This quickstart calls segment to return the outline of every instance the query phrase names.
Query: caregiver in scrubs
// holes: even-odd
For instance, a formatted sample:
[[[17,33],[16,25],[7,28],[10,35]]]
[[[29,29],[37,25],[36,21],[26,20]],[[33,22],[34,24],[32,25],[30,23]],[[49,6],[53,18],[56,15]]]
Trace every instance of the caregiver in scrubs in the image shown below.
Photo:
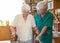
[[[36,7],[37,11],[35,18],[35,21],[39,32],[39,36],[38,34],[35,40],[38,40],[42,43],[52,43],[52,32],[53,20],[53,14],[47,10],[48,6],[47,8],[47,2],[43,1],[39,1],[41,2],[38,2]]]
[[[29,14],[30,8],[31,7],[27,4],[24,4],[22,7],[22,14],[17,15],[14,20],[12,24],[11,30],[12,32],[13,37],[15,34],[15,32],[13,28],[16,27],[16,33],[18,37],[17,42],[15,43],[34,43],[31,41],[33,41],[32,37],[33,39],[32,34],[32,27],[35,31],[36,29],[36,33],[37,33],[37,29],[35,23],[34,16],[33,18],[32,14]]]

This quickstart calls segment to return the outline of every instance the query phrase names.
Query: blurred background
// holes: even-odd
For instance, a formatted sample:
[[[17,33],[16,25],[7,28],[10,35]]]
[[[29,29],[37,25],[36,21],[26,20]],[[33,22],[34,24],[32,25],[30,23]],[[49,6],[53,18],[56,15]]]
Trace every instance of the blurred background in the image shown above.
[[[23,4],[24,3],[25,3],[29,4],[31,8],[31,12],[34,17],[36,13],[36,4],[40,1],[47,1],[48,3],[48,9],[52,14],[53,12],[54,18],[54,19],[53,32],[52,30],[53,34],[53,42],[51,43],[60,43],[60,0],[0,0],[0,43],[15,43],[15,38],[11,38],[11,34],[10,36],[11,32],[10,34],[10,29],[9,29],[13,20],[14,20],[14,18],[17,14],[21,14],[21,8]],[[34,35],[33,36],[34,38]]]

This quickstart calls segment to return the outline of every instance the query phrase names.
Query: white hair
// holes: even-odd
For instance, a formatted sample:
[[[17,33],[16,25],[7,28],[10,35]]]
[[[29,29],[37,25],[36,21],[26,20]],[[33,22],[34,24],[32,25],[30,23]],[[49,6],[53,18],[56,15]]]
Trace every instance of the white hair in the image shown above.
[[[23,4],[22,9],[23,10],[31,11],[30,10],[30,6],[27,4]]]
[[[42,9],[46,9],[47,7],[48,6],[46,1],[41,1],[37,3],[36,9],[38,10]]]

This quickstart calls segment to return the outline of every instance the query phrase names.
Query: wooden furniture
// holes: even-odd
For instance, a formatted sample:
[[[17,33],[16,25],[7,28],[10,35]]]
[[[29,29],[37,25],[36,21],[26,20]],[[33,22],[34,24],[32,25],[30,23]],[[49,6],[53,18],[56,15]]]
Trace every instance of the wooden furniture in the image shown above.
[[[52,12],[53,12],[53,0],[25,0],[26,3],[30,5],[31,9],[31,14],[35,16],[36,12],[37,12],[36,7],[37,3],[40,1],[48,1],[48,10]]]
[[[54,43],[60,43],[60,37],[54,37]]]
[[[59,9],[60,7],[60,0],[54,0],[54,9]]]
[[[11,39],[10,34],[10,27],[8,26],[0,26],[0,41],[3,40],[10,40]]]
[[[59,33],[60,31],[60,23],[54,23],[54,27]]]
[[[25,0],[26,3],[30,5],[31,9],[31,14],[34,15],[36,14],[36,4],[40,1],[42,0]]]
[[[60,0],[54,0],[54,11],[55,9],[54,14],[57,20],[57,14],[58,16],[57,9],[60,9]]]
[[[54,10],[55,10],[54,14],[56,18],[58,21],[54,23],[54,27],[59,33],[60,31],[60,17],[58,17],[57,9],[60,9],[60,0],[54,0]],[[55,43],[60,43],[60,37],[54,37],[54,39]],[[59,22],[59,23],[58,24],[58,22]]]

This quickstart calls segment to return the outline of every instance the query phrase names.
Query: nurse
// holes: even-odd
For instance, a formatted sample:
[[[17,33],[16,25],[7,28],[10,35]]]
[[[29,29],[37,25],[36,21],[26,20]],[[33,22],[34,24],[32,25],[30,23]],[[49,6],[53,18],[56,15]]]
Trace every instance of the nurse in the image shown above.
[[[38,34],[35,40],[38,40],[42,43],[52,43],[52,32],[53,20],[53,14],[47,10],[48,6],[47,7],[47,2],[43,1],[39,1],[41,2],[38,2],[36,7],[37,11],[35,18],[35,21],[39,32],[39,36]]]

